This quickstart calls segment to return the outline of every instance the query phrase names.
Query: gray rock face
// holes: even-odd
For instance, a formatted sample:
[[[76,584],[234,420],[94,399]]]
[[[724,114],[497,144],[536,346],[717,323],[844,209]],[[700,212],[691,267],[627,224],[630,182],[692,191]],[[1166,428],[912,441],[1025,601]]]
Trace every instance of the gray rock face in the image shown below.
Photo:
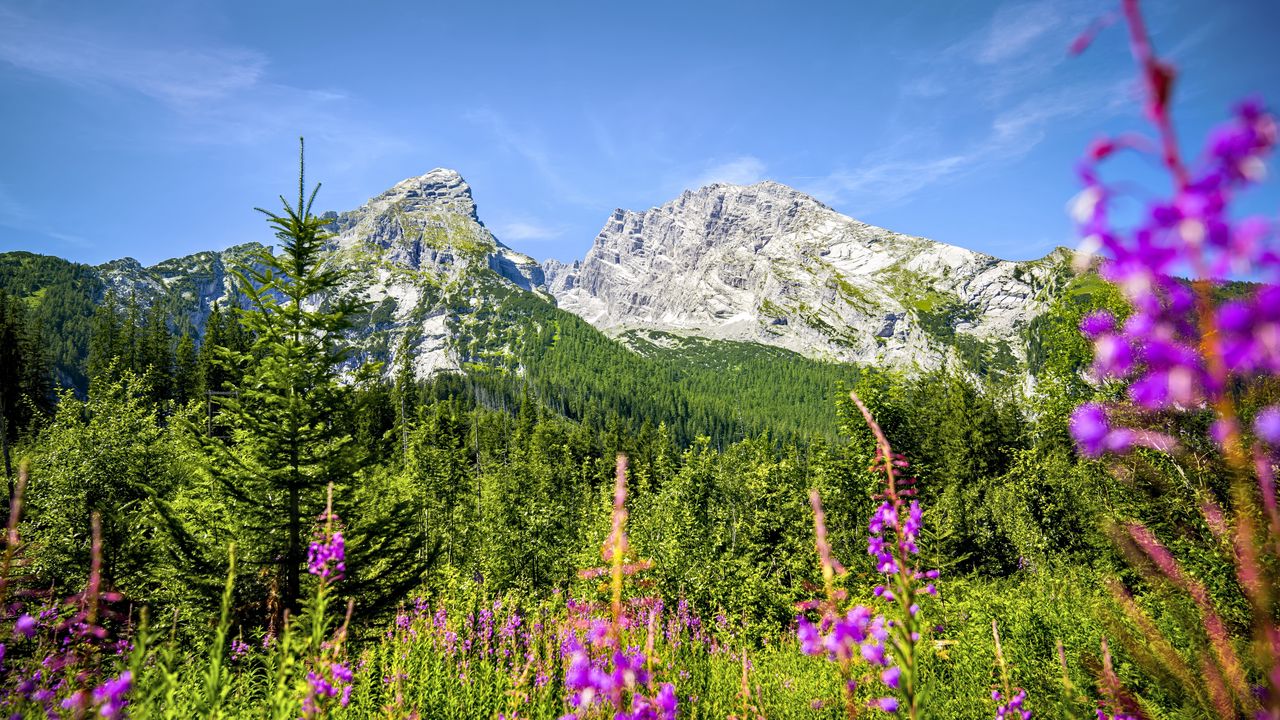
[[[352,270],[349,291],[359,293],[368,304],[368,314],[358,317],[350,338],[353,365],[372,360],[383,361],[386,373],[393,373],[402,349],[407,349],[417,376],[423,379],[438,371],[457,370],[464,359],[451,339],[458,328],[466,327],[475,308],[483,303],[491,282],[545,295],[544,273],[538,262],[501,244],[480,221],[468,184],[453,170],[437,169],[418,177],[403,180],[354,211],[323,214],[331,221],[333,260]],[[135,296],[144,306],[164,299],[178,310],[199,337],[213,302],[235,302],[233,268],[249,262],[264,246],[252,242],[219,252],[204,252],[159,263],[149,268],[128,257],[97,267],[109,292],[124,300]]]
[[[1043,307],[1067,260],[1057,253],[1038,261],[1017,263],[860,223],[793,189],[769,181],[749,186],[711,185],[644,212],[617,210],[610,216],[584,260],[567,263],[551,260],[542,265],[502,244],[481,222],[468,184],[453,170],[438,169],[400,182],[353,211],[330,213],[332,261],[351,270],[349,291],[359,293],[369,306],[349,335],[353,364],[381,360],[388,375],[405,359],[420,378],[462,367],[476,353],[498,353],[477,313],[503,294],[529,292],[554,301],[609,333],[647,329],[776,345],[823,359],[926,369],[975,358],[1016,365],[1026,355],[1020,332]],[[233,268],[250,262],[264,247],[253,242],[218,252],[203,252],[145,267],[128,257],[97,267],[109,292],[125,300],[134,296],[144,305],[160,301],[179,312],[178,322],[200,335],[212,304],[235,301]]]
[[[1040,261],[1018,263],[861,223],[838,213],[805,194],[771,181],[748,186],[713,185],[685,193],[671,202],[644,212],[618,210],[608,219],[582,263],[544,263],[547,287],[560,305],[610,333],[649,329],[777,345],[817,358],[925,369],[955,361],[957,345],[978,343],[992,353],[1022,359],[1021,329],[1042,309],[1046,287],[1062,266],[1063,258],[1054,254]]]

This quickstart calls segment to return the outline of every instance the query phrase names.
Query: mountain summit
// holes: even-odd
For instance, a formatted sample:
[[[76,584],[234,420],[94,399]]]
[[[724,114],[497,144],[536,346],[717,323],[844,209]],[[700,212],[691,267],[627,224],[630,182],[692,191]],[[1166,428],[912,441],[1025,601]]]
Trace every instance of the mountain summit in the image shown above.
[[[549,328],[562,327],[568,310],[642,354],[684,346],[712,347],[698,337],[781,347],[816,359],[924,370],[955,363],[972,370],[1018,370],[1028,354],[1024,329],[1044,307],[1066,265],[1061,254],[1030,262],[1013,262],[858,222],[787,186],[769,181],[746,186],[719,184],[685,192],[671,202],[643,212],[615,210],[583,260],[569,264],[551,261],[542,265],[501,243],[481,220],[468,183],[456,171],[439,168],[401,181],[350,212],[329,212],[333,261],[350,269],[349,288],[369,303],[349,335],[353,365],[379,360],[388,374],[407,364],[417,377],[491,366],[519,374]],[[146,307],[160,303],[173,328],[200,336],[213,303],[235,303],[232,268],[250,260],[263,246],[251,242],[221,251],[203,252],[145,267],[129,257],[84,270],[92,276],[86,303],[99,303],[108,295]]]
[[[1063,267],[1059,255],[1032,262],[1014,262],[865,224],[836,212],[810,196],[779,183],[768,181],[746,186],[716,184],[686,192],[667,204],[641,212],[618,209],[606,222],[583,261],[569,265],[553,261],[544,264],[548,288],[561,306],[612,334],[652,330],[777,345],[817,358],[905,367],[933,367],[955,357],[1012,363],[1025,357],[1019,333],[1041,308],[1045,288]]]

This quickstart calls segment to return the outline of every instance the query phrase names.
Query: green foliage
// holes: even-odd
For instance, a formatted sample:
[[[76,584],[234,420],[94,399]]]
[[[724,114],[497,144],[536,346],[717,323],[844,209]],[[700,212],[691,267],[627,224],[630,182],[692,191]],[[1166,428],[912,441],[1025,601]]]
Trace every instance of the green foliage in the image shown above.
[[[64,393],[55,418],[39,434],[30,448],[31,472],[28,507],[32,546],[38,549],[34,561],[37,575],[63,588],[81,586],[89,570],[90,519],[94,513],[101,513],[104,548],[103,571],[109,582],[132,596],[162,603],[172,600],[172,589],[165,587],[166,567],[171,567],[165,524],[157,503],[172,498],[185,481],[174,437],[157,422],[156,411],[137,378],[127,374],[115,383],[95,387],[87,401],[80,401]]]
[[[577,316],[567,313],[528,293],[506,293],[495,306],[475,318],[474,326],[457,328],[473,355],[472,372],[487,386],[517,402],[520,390],[510,376],[516,372],[542,404],[597,431],[615,424],[635,435],[644,423],[666,423],[677,443],[685,445],[706,434],[716,448],[767,431],[779,439],[834,438],[835,419],[831,404],[840,384],[856,378],[855,366],[816,361],[785,350],[752,344],[684,338],[664,333],[628,334],[623,339],[640,354],[604,335]]]
[[[39,342],[39,330],[29,318],[24,303],[0,290],[0,452],[3,456],[3,470],[7,483],[6,505],[14,490],[14,474],[11,457],[11,448],[21,433],[29,428],[33,421],[51,409],[50,369]]]
[[[236,532],[248,563],[273,568],[259,594],[271,587],[279,594],[281,608],[297,611],[302,593],[303,556],[312,519],[323,507],[323,489],[331,485],[339,489],[339,498],[347,498],[363,454],[337,419],[350,399],[350,388],[339,381],[338,369],[347,356],[343,334],[359,304],[352,296],[339,293],[348,273],[326,262],[327,220],[310,214],[315,191],[308,200],[301,171],[297,204],[284,203],[283,216],[264,211],[281,244],[279,255],[263,250],[238,272],[239,290],[247,305],[234,311],[251,339],[244,349],[223,345],[218,348],[221,369],[233,375],[243,373],[233,395],[224,397],[218,423],[230,431],[229,441],[213,435],[200,438],[208,457],[207,472],[220,483],[226,501],[234,510]],[[412,555],[412,550],[389,538],[362,543]],[[339,507],[339,513],[355,520],[361,514]]]
[[[24,302],[47,355],[53,366],[56,380],[61,386],[84,391],[87,382],[85,362],[95,305],[103,292],[102,283],[92,268],[54,257],[24,252],[0,253],[0,290]]]
[[[532,651],[552,662],[548,682],[536,687],[504,658],[471,656],[463,673],[427,634],[408,639],[385,621],[420,594],[449,607],[452,631],[499,599],[545,620],[564,619],[552,593],[599,600],[598,582],[577,573],[600,562],[615,452],[631,455],[631,541],[637,558],[652,561],[641,592],[725,618],[710,628],[716,653],[657,639],[657,655],[676,672],[692,718],[741,714],[741,651],[749,653],[751,702],[770,718],[839,716],[831,667],[799,654],[789,631],[797,602],[811,598],[818,571],[806,492],[817,487],[825,502],[834,554],[851,569],[844,590],[868,597],[877,579],[866,553],[866,526],[879,480],[868,471],[875,446],[843,388],[856,389],[920,481],[926,564],[943,569],[942,595],[927,620],[942,626],[925,650],[921,674],[937,718],[987,717],[997,676],[990,622],[998,620],[1013,683],[1027,689],[1039,717],[1065,702],[1055,643],[1063,642],[1070,684],[1091,695],[1100,639],[1135,634],[1101,590],[1106,576],[1133,581],[1137,603],[1193,651],[1195,639],[1180,629],[1196,616],[1129,573],[1101,528],[1101,517],[1141,518],[1205,586],[1229,626],[1248,626],[1248,608],[1227,572],[1233,550],[1215,542],[1196,508],[1227,490],[1203,438],[1208,416],[1163,421],[1200,464],[1140,452],[1122,461],[1120,482],[1099,463],[1078,459],[1066,430],[1067,415],[1078,402],[1122,391],[1083,382],[1090,351],[1075,329],[1084,314],[1102,305],[1123,314],[1113,289],[1091,276],[1078,277],[1031,330],[1035,386],[1029,399],[988,377],[936,371],[915,377],[808,360],[787,351],[650,332],[613,340],[533,295],[491,289],[499,302],[452,315],[470,371],[415,383],[409,335],[394,354],[393,383],[344,369],[348,321],[365,311],[343,296],[344,268],[325,252],[325,226],[303,197],[271,220],[283,244],[279,254],[262,253],[241,271],[241,306],[212,309],[203,338],[173,334],[164,308],[105,304],[94,318],[87,401],[66,394],[47,426],[23,417],[29,431],[8,436],[31,458],[30,573],[60,587],[75,587],[87,575],[89,516],[102,512],[108,584],[175,625],[140,628],[135,636],[136,717],[299,717],[307,672],[332,655],[341,599],[354,600],[349,656],[366,662],[342,717],[381,717],[408,708],[432,717],[493,716],[525,696],[520,717],[558,717],[566,712],[558,655],[548,647]],[[348,577],[315,605],[316,581],[302,573],[302,556],[329,483],[348,538]],[[1186,714],[1180,699],[1144,682],[1139,654],[1116,650],[1118,672],[1155,707]],[[0,348],[12,353],[40,298],[0,299],[0,332],[19,339]],[[945,334],[962,318],[944,299],[917,298],[917,310]],[[1240,387],[1245,412],[1274,402],[1275,386]],[[228,652],[231,639],[259,642],[268,631],[275,643],[240,660]],[[235,540],[240,570],[229,583],[225,567],[228,540]],[[3,392],[38,396],[34,381]]]

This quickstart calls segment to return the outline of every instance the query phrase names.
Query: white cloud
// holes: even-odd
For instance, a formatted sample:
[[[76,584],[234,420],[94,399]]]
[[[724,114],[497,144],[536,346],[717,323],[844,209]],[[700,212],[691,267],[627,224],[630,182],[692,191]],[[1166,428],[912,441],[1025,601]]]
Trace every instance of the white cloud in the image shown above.
[[[1072,38],[1102,11],[1099,0],[1033,0],[1002,5],[979,27],[905,72],[911,79],[900,87],[897,106],[890,114],[898,120],[886,142],[854,164],[847,164],[811,181],[801,188],[854,214],[866,214],[903,203],[926,188],[1019,161],[1048,138],[1056,125],[1073,118],[1102,117],[1120,112],[1132,84],[1123,75],[1071,82],[1059,70],[1068,60],[1067,48]]]
[[[495,235],[502,241],[534,241],[554,239],[563,235],[564,229],[560,227],[555,227],[533,220],[526,219],[500,223],[494,227]]]
[[[102,34],[93,29],[57,26],[0,7],[0,60],[25,70],[70,84],[120,88],[143,94],[175,108],[189,110],[200,104],[220,101],[260,84],[267,64],[266,56],[252,50],[230,47],[199,48],[176,44],[169,47],[149,46]]]
[[[302,88],[270,81],[268,55],[250,48],[187,41],[165,36],[128,36],[85,24],[57,23],[0,6],[0,63],[61,83],[98,92],[140,95],[162,105],[176,121],[179,142],[226,144],[249,144],[301,134],[317,137],[357,160],[406,148],[406,143],[353,118],[347,111],[347,94],[331,88]]]
[[[925,187],[953,180],[977,171],[1014,162],[1024,157],[1043,141],[1053,124],[1082,116],[1114,113],[1124,106],[1130,91],[1130,83],[1126,82],[1086,84],[1031,95],[1011,108],[992,115],[982,136],[954,151],[928,155],[910,152],[910,148],[922,144],[918,138],[907,135],[891,146],[870,155],[855,169],[840,168],[802,188],[825,202],[853,205],[849,210],[857,214],[871,212],[899,204]]]
[[[737,185],[749,185],[763,180],[766,167],[762,161],[752,156],[744,155],[731,160],[710,166],[687,185],[691,189],[718,183]]]
[[[977,62],[987,65],[1008,62],[1024,54],[1038,41],[1062,23],[1059,3],[1042,1],[1032,3],[1002,6],[987,27],[985,35],[977,52]]]
[[[895,205],[923,188],[966,171],[972,164],[973,156],[962,154],[920,159],[894,158],[881,154],[854,169],[841,168],[800,188],[828,204],[853,204],[852,213],[859,214]]]
[[[464,119],[477,123],[490,131],[505,149],[523,158],[545,182],[563,199],[576,204],[590,204],[590,200],[575,186],[566,180],[552,154],[546,147],[540,136],[533,130],[518,128],[508,121],[505,116],[490,108],[479,108],[464,113]]]

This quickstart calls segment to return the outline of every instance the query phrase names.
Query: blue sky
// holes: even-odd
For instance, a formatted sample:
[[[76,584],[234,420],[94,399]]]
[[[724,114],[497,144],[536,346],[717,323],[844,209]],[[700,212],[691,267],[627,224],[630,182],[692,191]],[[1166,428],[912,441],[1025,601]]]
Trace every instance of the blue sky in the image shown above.
[[[482,219],[505,243],[537,258],[579,259],[613,208],[646,209],[708,182],[771,179],[794,186],[863,221],[1015,259],[1032,258],[1075,240],[1064,207],[1078,188],[1072,168],[1083,147],[1099,134],[1142,127],[1134,98],[1134,74],[1120,26],[1106,31],[1083,57],[1068,58],[1065,49],[1075,34],[1112,5],[1098,0],[781,2],[414,2],[0,1],[0,250],[25,249],[93,263],[128,255],[145,262],[272,237],[253,205],[268,206],[295,183],[296,136],[307,136],[309,177],[325,183],[318,204],[322,209],[350,210],[401,179],[441,166],[458,169],[472,186]],[[1242,95],[1255,92],[1280,105],[1280,2],[1146,2],[1157,44],[1182,70],[1176,113],[1186,141],[1197,139]],[[1274,215],[1280,203],[1272,185],[1251,206]]]

